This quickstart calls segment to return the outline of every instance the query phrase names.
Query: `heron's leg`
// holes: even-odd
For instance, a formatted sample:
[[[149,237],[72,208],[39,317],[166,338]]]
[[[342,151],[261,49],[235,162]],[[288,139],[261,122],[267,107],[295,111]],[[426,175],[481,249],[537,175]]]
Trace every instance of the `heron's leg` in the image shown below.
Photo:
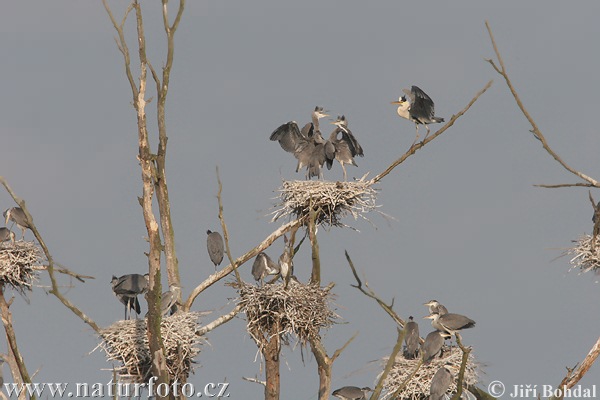
[[[430,132],[430,130],[427,124],[425,124],[425,125],[427,132],[423,140],[424,141],[426,139]]]
[[[343,171],[344,180],[346,183],[347,179],[347,172],[345,168],[343,161],[342,163],[340,163],[342,167]]]
[[[419,137],[418,128],[418,124],[415,123],[416,132],[416,136],[414,141],[413,142],[410,147],[414,146],[417,141],[418,141]]]

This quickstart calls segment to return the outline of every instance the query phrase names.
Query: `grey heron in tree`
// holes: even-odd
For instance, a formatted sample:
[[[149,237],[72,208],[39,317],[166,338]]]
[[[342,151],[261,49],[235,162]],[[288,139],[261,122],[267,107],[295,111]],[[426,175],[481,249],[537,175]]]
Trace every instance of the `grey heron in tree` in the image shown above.
[[[288,240],[284,234],[284,242],[285,244],[283,252],[279,258],[278,263],[279,266],[281,279],[284,281],[284,287],[286,289],[293,274],[293,248],[291,248],[291,244]]]
[[[303,166],[307,168],[306,178],[318,177],[322,176],[322,167],[325,162],[325,146],[326,142],[321,133],[319,126],[319,120],[324,117],[329,116],[322,107],[317,106],[312,114],[312,122],[305,124],[301,131],[295,121],[291,121],[280,126],[270,135],[270,140],[279,142],[280,146],[286,151],[292,153],[298,161],[296,171],[297,173]]]
[[[416,357],[419,347],[420,336],[419,335],[419,328],[418,324],[414,321],[412,316],[410,316],[408,321],[405,326],[405,332],[404,341],[406,346],[405,355],[406,359],[413,359]]]
[[[11,244],[13,244],[14,246],[15,240],[15,234],[9,229],[5,227],[1,227],[0,230],[0,242],[5,242],[10,240]]]
[[[421,348],[421,353],[424,363],[429,363],[441,350],[443,346],[445,339],[444,335],[448,335],[445,332],[443,333],[437,330],[434,330],[427,335],[423,344]]]
[[[447,314],[448,312],[447,308],[436,300],[431,300],[423,305],[428,306],[429,312],[430,314],[437,313],[441,315]]]
[[[456,335],[460,330],[465,329],[471,328],[475,326],[475,321],[465,316],[459,314],[449,313],[440,316],[438,313],[433,313],[423,318],[432,320],[431,325],[436,329],[441,332],[445,332],[451,335]]]
[[[424,140],[430,132],[428,124],[445,122],[443,118],[435,116],[434,103],[430,97],[417,86],[412,86],[410,91],[407,89],[403,89],[404,93],[409,97],[401,96],[397,102],[396,100],[390,103],[398,105],[397,112],[399,116],[414,122],[416,127],[416,137],[415,142],[419,139],[418,128],[420,124],[424,124],[427,130]]]
[[[128,274],[117,278],[114,274],[111,281],[113,291],[115,295],[125,306],[125,319],[128,319],[128,312],[130,318],[130,310],[134,310],[136,314],[140,314],[141,310],[137,296],[146,292],[147,292],[149,284],[149,274],[142,275],[138,274]]]
[[[262,282],[264,278],[268,275],[280,275],[280,269],[279,265],[272,261],[272,260],[265,252],[260,252],[256,257],[252,267],[252,274],[255,280]]]
[[[346,386],[335,390],[332,394],[333,396],[343,400],[363,400],[367,399],[367,393],[372,391],[372,389],[368,387],[361,388],[353,386]]]
[[[207,248],[209,256],[211,260],[215,266],[215,272],[218,265],[220,265],[223,259],[224,253],[224,242],[222,237],[219,232],[212,232],[211,230],[207,230]]]
[[[7,226],[10,219],[22,230],[22,240],[24,239],[25,229],[31,229],[31,226],[23,210],[19,207],[13,207],[4,211],[3,215],[4,215],[5,219],[5,223]]]
[[[357,165],[353,158],[356,156],[364,156],[363,150],[358,142],[348,127],[348,122],[344,115],[337,117],[336,121],[331,123],[337,126],[330,135],[328,142],[325,146],[326,152],[326,161],[328,169],[331,169],[334,159],[338,161],[342,167],[345,181],[347,180],[347,172],[345,166],[345,164]]]
[[[161,314],[163,318],[168,314],[173,315],[177,310],[177,303],[179,299],[181,291],[181,287],[176,284],[171,284],[168,291],[163,292],[161,296]]]
[[[452,383],[453,377],[452,373],[445,367],[441,367],[435,374],[432,379],[430,386],[430,400],[439,400],[443,399],[446,392]]]

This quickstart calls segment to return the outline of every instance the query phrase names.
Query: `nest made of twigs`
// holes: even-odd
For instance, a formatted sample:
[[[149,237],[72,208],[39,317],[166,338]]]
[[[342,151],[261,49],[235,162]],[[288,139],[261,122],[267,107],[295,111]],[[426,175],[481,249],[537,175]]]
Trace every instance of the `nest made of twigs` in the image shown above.
[[[0,243],[0,283],[11,286],[16,290],[23,293],[27,290],[31,291],[33,282],[38,280],[39,271],[33,267],[41,265],[42,259],[42,251],[34,242],[22,241],[17,241],[13,243],[7,242]]]
[[[575,241],[572,241],[575,245],[565,251],[565,255],[570,255],[574,256],[570,259],[571,269],[579,269],[582,273],[590,271],[600,271],[600,237],[593,238],[591,235],[584,234]]]
[[[279,191],[278,202],[272,218],[272,222],[289,215],[298,218],[309,217],[311,210],[316,211],[316,223],[342,227],[346,226],[340,220],[350,214],[354,219],[363,218],[365,214],[377,208],[376,201],[376,189],[372,188],[373,183],[364,177],[359,180],[346,182],[318,181],[306,180],[284,181]]]
[[[313,339],[319,340],[321,328],[328,329],[339,316],[329,307],[333,296],[327,288],[322,288],[315,285],[304,284],[291,280],[286,289],[283,283],[265,284],[261,287],[245,283],[240,284],[236,283],[229,284],[238,290],[239,296],[238,302],[246,316],[248,332],[258,346],[262,350],[274,335],[282,335],[284,341],[288,343],[288,337],[293,334],[302,345]]]
[[[433,377],[440,367],[447,367],[451,372],[453,376],[453,381],[447,393],[452,393],[456,392],[456,383],[462,362],[463,352],[458,346],[444,346],[442,355],[436,357],[427,364],[422,364],[415,374],[406,385],[399,393],[397,399],[402,399],[421,400],[429,398],[431,381]],[[420,362],[420,358],[412,359],[407,359],[402,355],[398,355],[392,368],[384,384],[384,389],[386,393],[382,398],[384,400],[390,399],[395,392],[412,373]],[[463,383],[470,386],[477,383],[478,372],[478,367],[472,352],[469,355],[465,371]],[[383,362],[388,362],[386,357]]]
[[[120,364],[115,369],[122,381],[134,383],[147,383],[151,375],[151,358],[147,335],[147,319],[142,320],[121,320],[106,328],[101,330],[100,334],[102,342],[97,346],[105,352],[109,361],[115,361]],[[200,314],[196,312],[178,312],[170,316],[163,318],[161,324],[161,330],[168,372],[172,382],[176,379],[181,382],[186,381],[192,369],[193,358],[200,353],[201,338],[197,333],[199,326],[198,321]]]

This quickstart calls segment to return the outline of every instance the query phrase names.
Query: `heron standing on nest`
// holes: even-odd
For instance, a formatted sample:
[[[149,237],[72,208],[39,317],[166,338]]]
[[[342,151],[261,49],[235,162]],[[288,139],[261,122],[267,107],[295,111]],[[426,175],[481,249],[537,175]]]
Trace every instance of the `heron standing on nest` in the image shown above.
[[[419,348],[419,343],[420,339],[419,332],[419,328],[418,324],[414,321],[412,316],[410,316],[408,321],[405,326],[405,335],[404,339],[406,347],[405,356],[408,359],[415,359],[416,355]]]
[[[15,243],[15,234],[9,229],[5,227],[1,227],[3,228],[0,228],[0,242],[5,242],[10,240],[10,241],[13,246]]]
[[[224,254],[224,244],[222,236],[219,232],[212,232],[211,230],[207,230],[207,248],[209,256],[211,260],[215,266],[215,271],[217,270],[217,266],[221,264]]]
[[[161,314],[163,318],[168,314],[172,315],[178,310],[177,303],[179,299],[181,291],[181,287],[176,284],[171,284],[168,291],[162,293],[161,298]]]
[[[429,312],[430,314],[437,313],[441,316],[442,315],[447,314],[448,312],[447,308],[436,300],[431,300],[423,305],[428,306]]]
[[[394,101],[390,104],[398,104],[397,112],[400,117],[413,121],[415,123],[416,131],[416,137],[415,142],[419,139],[418,129],[420,124],[426,125],[427,133],[423,140],[425,140],[430,132],[428,124],[433,123],[439,123],[444,122],[443,118],[435,116],[434,103],[430,97],[417,86],[412,86],[410,91],[407,89],[403,89],[404,93],[408,96],[409,100],[404,96],[400,97],[398,101]]]
[[[325,156],[325,146],[326,142],[322,136],[319,126],[319,120],[324,117],[329,116],[322,107],[316,106],[312,114],[312,122],[307,124],[300,130],[296,121],[291,121],[278,127],[270,136],[270,140],[279,142],[280,146],[286,151],[292,153],[298,161],[296,171],[297,173],[302,167],[307,167],[306,180],[315,177],[322,178],[322,167],[326,161]]]
[[[265,252],[260,252],[256,257],[252,267],[252,274],[256,281],[260,281],[262,283],[264,278],[269,275],[280,275],[280,269],[279,265],[272,261],[272,260]]]
[[[452,382],[453,378],[452,373],[445,367],[441,367],[435,374],[432,379],[430,386],[430,400],[442,400],[446,392],[450,386]]]
[[[328,169],[331,169],[334,159],[338,161],[343,169],[344,181],[347,181],[347,173],[345,168],[345,164],[357,165],[353,158],[357,155],[363,157],[364,155],[362,148],[348,127],[348,122],[344,115],[337,117],[336,121],[332,122],[333,125],[336,125],[336,129],[331,133],[328,141],[331,145],[325,144],[326,154],[326,161]],[[341,138],[337,138],[339,134],[341,134]]]
[[[338,398],[342,400],[363,400],[367,398],[367,393],[372,391],[372,389],[368,387],[361,388],[353,386],[346,386],[336,390],[332,394],[333,396]]]
[[[441,350],[443,346],[445,338],[444,336],[445,332],[443,333],[437,330],[431,332],[427,335],[423,344],[421,348],[421,352],[423,360],[425,364],[429,363]]]
[[[138,274],[129,274],[119,277],[113,276],[111,281],[112,289],[115,295],[125,306],[125,319],[130,319],[130,310],[134,310],[138,314],[142,313],[137,296],[146,292],[147,292],[149,284],[149,274],[142,275]]]
[[[459,314],[449,313],[440,316],[438,313],[433,313],[423,318],[432,320],[431,324],[434,328],[443,333],[445,332],[451,335],[456,335],[460,330],[465,329],[471,328],[475,326],[475,321],[465,316]]]
[[[25,229],[31,229],[31,226],[23,210],[19,207],[13,207],[4,211],[3,215],[4,215],[5,219],[5,223],[7,226],[10,219],[22,230],[22,240],[24,239]]]

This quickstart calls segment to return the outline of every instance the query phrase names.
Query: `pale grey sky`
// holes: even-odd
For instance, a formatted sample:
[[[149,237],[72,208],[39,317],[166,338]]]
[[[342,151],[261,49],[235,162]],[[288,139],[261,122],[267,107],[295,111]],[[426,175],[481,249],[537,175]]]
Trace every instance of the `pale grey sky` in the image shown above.
[[[361,232],[336,229],[320,232],[324,282],[335,281],[336,305],[344,323],[325,333],[326,347],[332,352],[357,331],[359,336],[334,365],[333,386],[371,385],[380,368],[371,362],[389,354],[397,337],[394,324],[377,305],[349,286],[354,281],[342,253],[347,249],[378,295],[394,301],[401,316],[414,315],[425,335],[430,329],[422,303],[434,297],[478,324],[462,336],[484,367],[481,387],[496,379],[507,384],[556,384],[588,351],[600,333],[598,277],[568,273],[568,258],[554,259],[582,233],[590,233],[592,211],[585,189],[540,190],[532,184],[576,181],[542,150],[499,76],[483,60],[494,55],[483,23],[488,18],[516,88],[553,148],[572,166],[597,178],[600,139],[595,118],[599,108],[597,71],[600,64],[598,13],[600,6],[596,1],[458,2],[258,1],[189,1],[176,38],[176,53],[167,108],[169,139],[168,178],[184,295],[214,270],[205,249],[205,230],[218,228],[215,166],[220,166],[225,211],[235,256],[245,252],[278,227],[266,218],[282,179],[299,179],[293,157],[267,138],[275,127],[292,119],[305,123],[316,104],[346,116],[366,155],[347,171],[351,177],[379,173],[408,148],[414,138],[414,124],[399,118],[390,102],[400,96],[402,88],[417,84],[435,100],[437,115],[450,119],[491,78],[495,84],[453,127],[381,181],[378,202],[394,222],[372,213],[373,226],[363,221],[347,221]],[[8,3],[0,17],[3,82],[0,98],[0,173],[25,200],[56,261],[97,279],[69,290],[67,295],[103,327],[122,317],[122,307],[110,290],[110,276],[147,270],[145,232],[137,196],[141,194],[135,117],[112,27],[100,3],[59,0]],[[39,287],[31,295],[31,305],[17,297],[12,310],[21,349],[30,371],[38,370],[37,382],[107,382],[111,377],[102,352],[89,353],[98,342],[91,330]],[[232,398],[261,398],[263,388],[240,379],[260,373],[255,347],[240,318],[211,333],[198,361],[202,366],[189,381],[199,384],[229,380]],[[283,350],[282,385],[285,399],[315,399],[318,385],[314,359],[287,348]],[[144,2],[150,58],[157,68],[163,64],[164,39],[156,2]],[[219,283],[197,299],[195,310],[215,310],[214,317],[229,310],[233,290]],[[309,276],[308,255],[301,254],[294,268],[302,281]],[[600,368],[595,365],[581,383],[588,386],[600,381]],[[14,205],[7,193],[0,193],[1,209]],[[342,170],[336,165],[325,177],[340,180]],[[278,242],[266,252],[275,258],[283,245]],[[248,264],[241,274],[251,280]]]

